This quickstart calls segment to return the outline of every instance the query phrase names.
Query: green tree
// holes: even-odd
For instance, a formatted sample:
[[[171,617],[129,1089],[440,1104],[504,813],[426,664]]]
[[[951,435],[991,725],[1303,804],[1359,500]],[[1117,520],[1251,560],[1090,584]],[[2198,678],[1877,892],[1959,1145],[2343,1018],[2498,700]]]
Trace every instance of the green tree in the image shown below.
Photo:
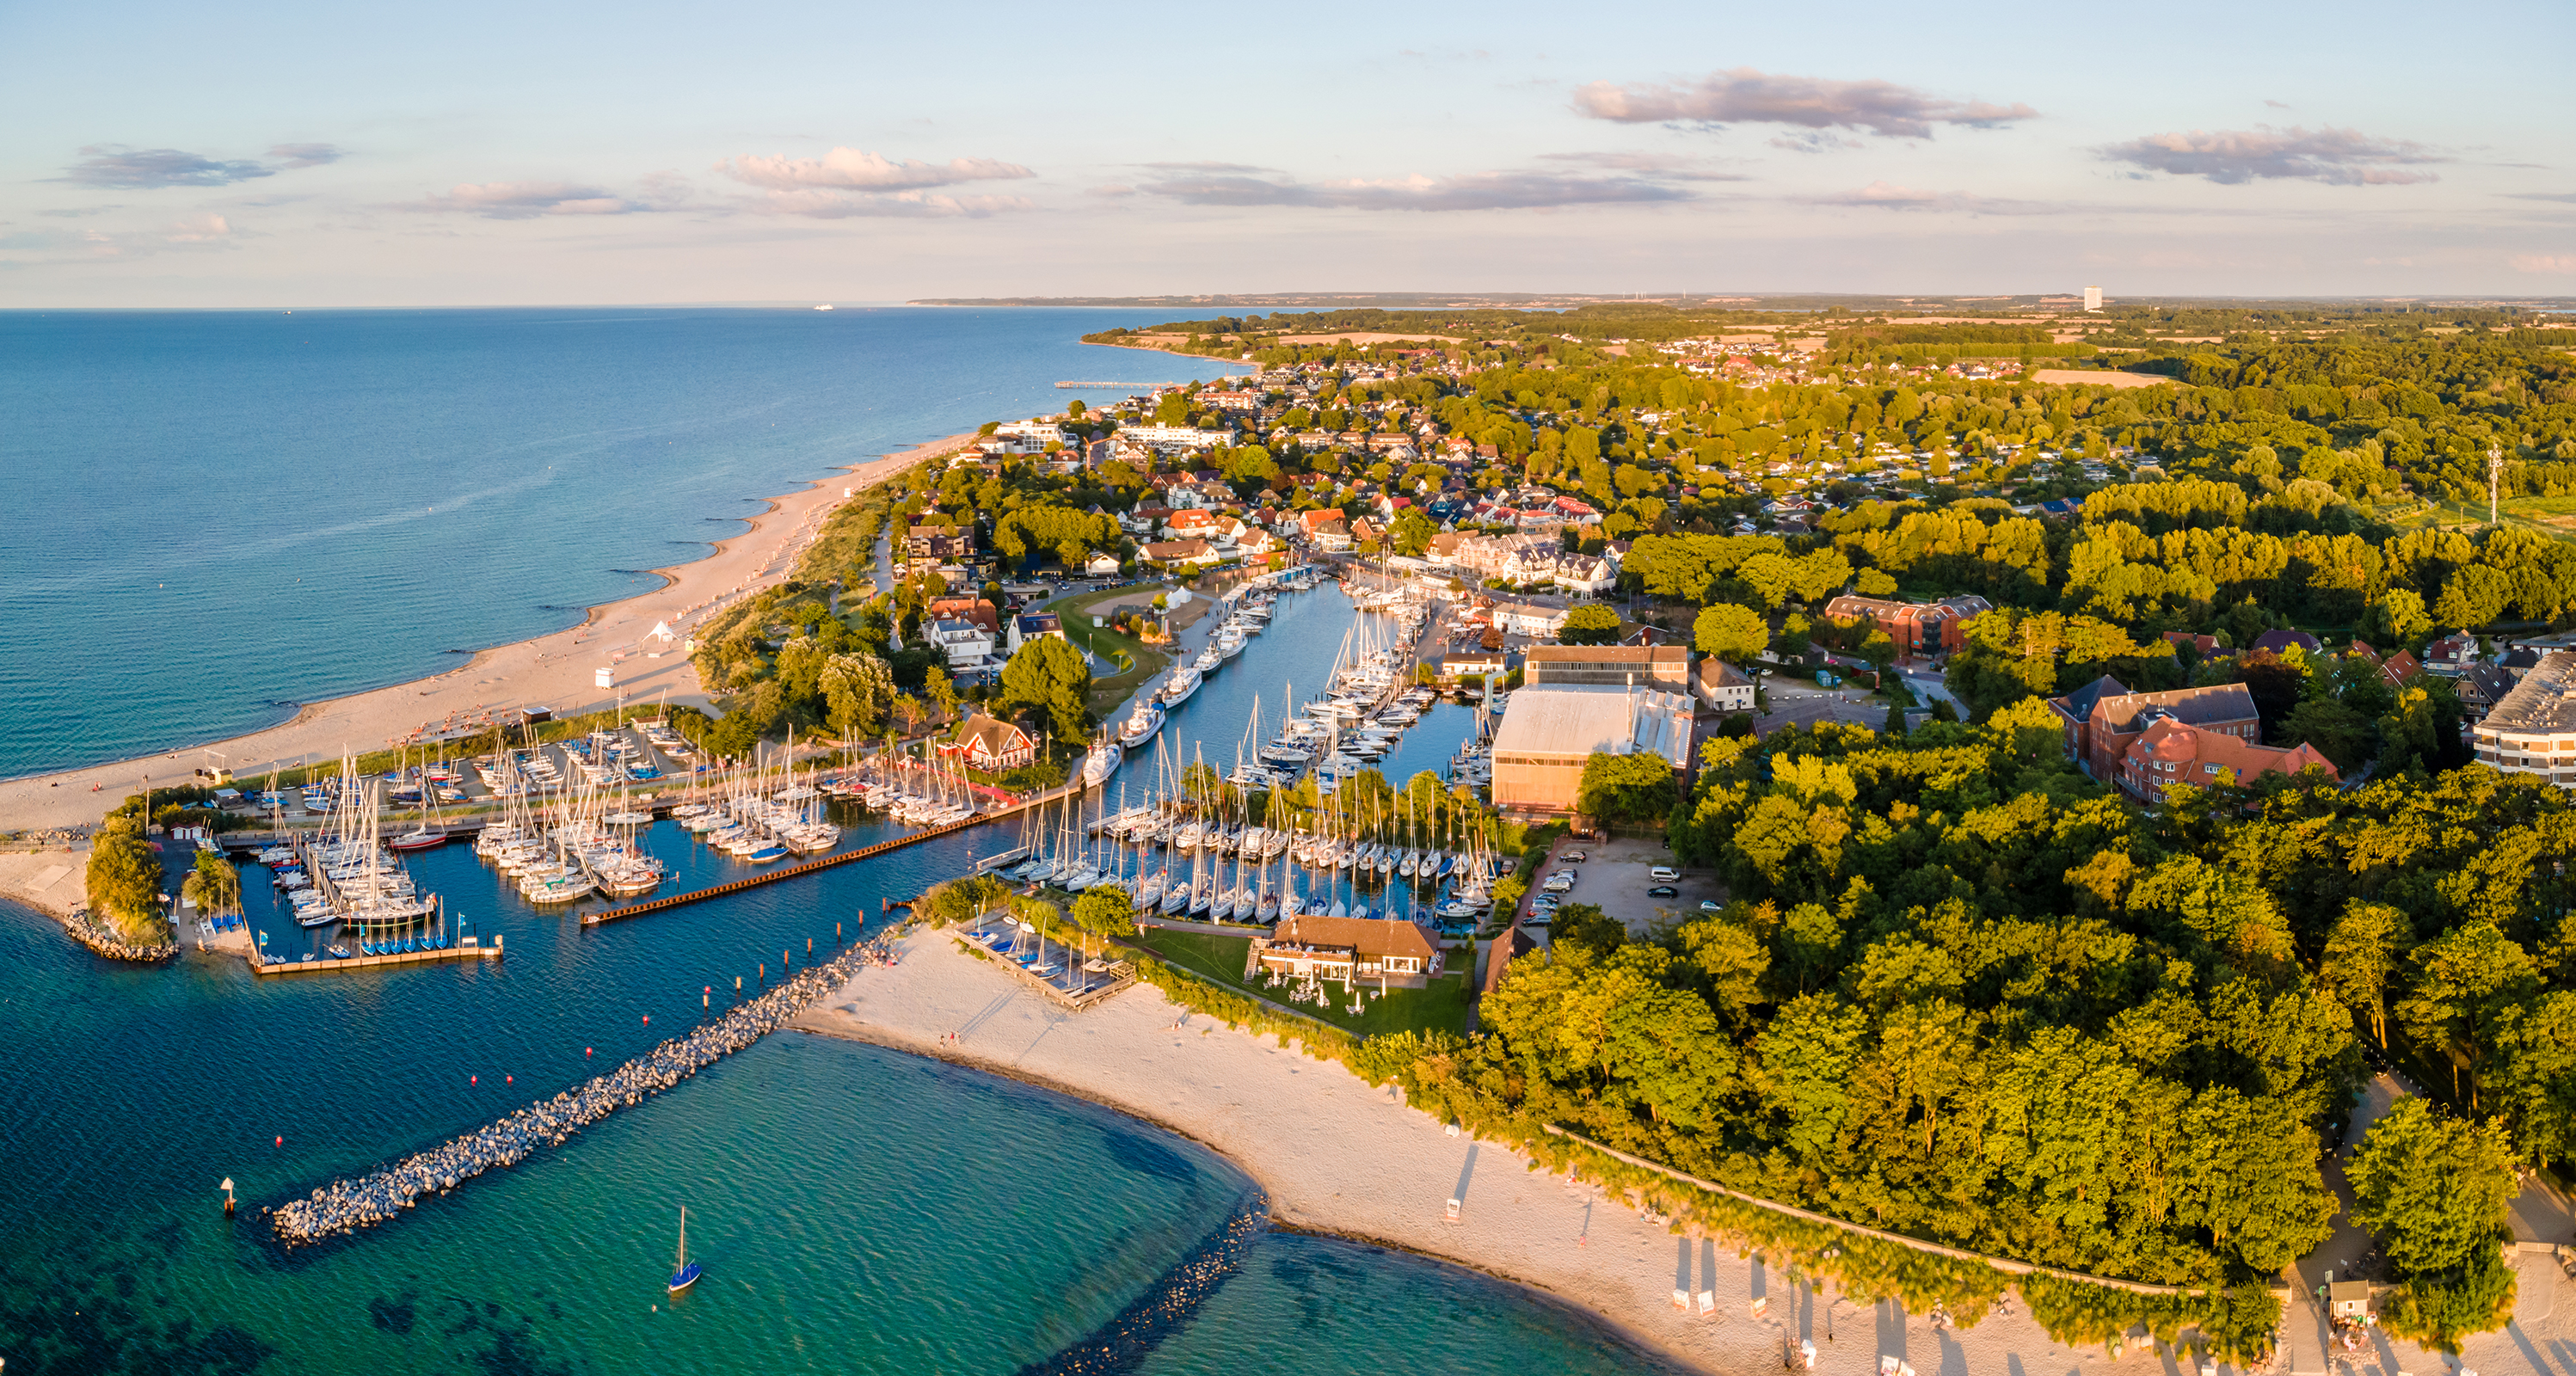
[[[129,944],[141,946],[160,943],[166,930],[159,908],[162,874],[159,857],[142,835],[143,821],[137,814],[112,815],[95,838],[87,868],[87,896],[92,909]]]
[[[1058,739],[1078,742],[1087,736],[1091,722],[1086,699],[1092,673],[1078,651],[1065,639],[1050,636],[1027,641],[1006,665],[1000,677],[998,703],[1006,709],[1031,708],[1044,714]]]
[[[1398,513],[1391,527],[1390,534],[1394,552],[1401,555],[1418,557],[1427,550],[1431,542],[1439,533],[1438,526],[1419,508],[1407,507]]]
[[[1620,637],[1620,617],[1614,609],[1597,604],[1587,604],[1570,609],[1558,637],[1559,643],[1566,645],[1615,645]]]
[[[1567,903],[1558,908],[1549,925],[1549,946],[1558,954],[1596,960],[1606,958],[1627,942],[1629,936],[1623,923],[1609,917],[1597,904]]]
[[[238,869],[218,851],[198,850],[193,869],[182,882],[181,897],[207,913],[230,913],[240,909],[241,885]]]
[[[2494,1062],[2501,1025],[2539,991],[2536,961],[2491,922],[2472,922],[2419,945],[2412,955],[2417,971],[2407,996],[2394,1008],[2398,1020],[2428,1059],[2451,1062],[2455,1096],[2461,1093],[2460,1075],[2464,1064],[2468,1073],[2465,1100],[2471,1112],[2479,1112],[2482,1080]]]
[[[875,736],[881,729],[898,693],[889,663],[873,654],[844,654],[832,656],[818,676],[827,706],[827,718],[839,740],[857,740]]]
[[[2312,745],[2342,772],[2349,774],[2371,755],[2378,734],[2374,723],[2368,716],[2343,703],[2329,699],[2311,699],[2298,703],[2281,723],[2284,743]]]
[[[2389,650],[2414,646],[2434,627],[2420,594],[2408,588],[2393,588],[2383,594],[2374,609],[2390,640]]]
[[[1135,930],[1133,901],[1123,890],[1101,887],[1088,890],[1075,900],[1071,915],[1075,923],[1088,931],[1110,936],[1132,935]]]
[[[2410,930],[2404,914],[2391,906],[2353,899],[2330,929],[2319,965],[2319,978],[2344,1004],[2368,1020],[2375,1040],[2384,1050],[2387,1046],[2386,993]]]
[[[2389,1314],[2390,1326],[2405,1335],[2455,1353],[2461,1337],[2500,1326],[2510,1311],[2513,1283],[2500,1261],[2510,1203],[2518,1191],[2512,1148],[2499,1126],[2438,1117],[2421,1096],[2407,1096],[2372,1125],[2347,1173],[2354,1192],[2353,1217],[2374,1236],[2407,1288],[2407,1299]]]
[[[1872,628],[1864,638],[1859,650],[1860,655],[1882,679],[1897,657],[1896,645],[1887,632]]]
[[[1650,752],[1623,754],[1595,751],[1586,760],[1579,785],[1578,808],[1585,814],[1611,821],[1657,821],[1669,815],[1678,802],[1678,789],[1673,769],[1668,759]]]
[[[1760,657],[1771,641],[1769,627],[1762,615],[1748,608],[1730,603],[1715,603],[1703,608],[1694,621],[1694,641],[1698,649],[1741,667],[1751,664]]]

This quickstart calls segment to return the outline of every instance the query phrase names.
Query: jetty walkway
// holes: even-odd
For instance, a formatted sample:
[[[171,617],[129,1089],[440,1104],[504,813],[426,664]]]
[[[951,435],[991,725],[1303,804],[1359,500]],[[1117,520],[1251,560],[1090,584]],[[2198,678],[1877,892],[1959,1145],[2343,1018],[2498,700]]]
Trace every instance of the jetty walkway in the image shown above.
[[[493,1167],[516,1164],[541,1147],[560,1144],[585,1127],[675,1085],[727,1055],[747,1047],[847,982],[861,965],[889,958],[873,943],[811,966],[687,1035],[664,1042],[612,1072],[524,1108],[492,1124],[357,1179],[340,1180],[275,1208],[272,1223],[278,1240],[291,1247],[314,1243],[395,1217],[425,1192],[444,1192]]]
[[[499,960],[503,958],[503,938],[496,934],[489,946],[481,945],[478,937],[461,937],[454,946],[393,954],[342,957],[316,956],[295,960],[265,959],[256,942],[252,943],[246,957],[253,974],[263,976],[345,971],[374,967],[466,960]]]
[[[594,926],[717,898],[877,856],[987,824],[996,823],[1085,790],[1078,779],[999,811],[980,814],[847,851],[836,853],[712,886],[583,914],[582,926]]]

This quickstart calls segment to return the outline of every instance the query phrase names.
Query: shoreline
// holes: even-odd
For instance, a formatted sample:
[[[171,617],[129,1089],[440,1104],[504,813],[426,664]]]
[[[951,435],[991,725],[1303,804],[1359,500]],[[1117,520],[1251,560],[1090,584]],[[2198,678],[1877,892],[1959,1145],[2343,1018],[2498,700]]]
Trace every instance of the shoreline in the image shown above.
[[[1008,1080],[1046,1093],[1087,1103],[1190,1141],[1217,1156],[1250,1179],[1263,1198],[1263,1222],[1271,1231],[1326,1239],[1402,1253],[1443,1265],[1470,1271],[1511,1288],[1544,1305],[1566,1311],[1575,1320],[1598,1327],[1628,1345],[1677,1367],[1694,1368],[1698,1365],[1604,1315],[1545,1286],[1473,1260],[1388,1237],[1317,1223],[1280,1217],[1268,1207],[1274,1198],[1257,1164],[1193,1131],[1190,1126],[1129,1102],[1023,1068],[891,1034],[882,1029],[846,1018],[834,1025],[809,1021],[814,1009],[786,1022],[783,1029],[871,1046]]]
[[[611,707],[621,689],[629,703],[661,700],[702,707],[708,701],[678,638],[653,649],[646,642],[657,621],[685,638],[688,626],[724,604],[782,580],[834,508],[915,464],[955,452],[977,438],[971,430],[862,463],[836,466],[798,490],[771,497],[745,530],[723,537],[699,558],[647,570],[661,581],[654,589],[590,607],[575,624],[537,636],[481,648],[452,669],[304,705],[285,722],[232,736],[164,748],[134,757],[0,780],[0,831],[88,825],[144,781],[164,786],[202,782],[189,771],[208,763],[206,751],[225,756],[239,783],[256,779],[272,763],[282,768],[384,748],[408,733],[468,716],[542,705],[563,717]],[[592,675],[603,666],[617,669],[619,689],[599,690]]]
[[[1675,1237],[1594,1186],[1572,1186],[1501,1144],[1459,1135],[1335,1064],[1177,1008],[1152,986],[1140,984],[1102,1005],[1068,1014],[958,944],[949,930],[923,930],[898,940],[899,964],[866,967],[787,1027],[936,1060],[1100,1106],[1191,1140],[1246,1174],[1268,1198],[1270,1227],[1409,1254],[1481,1274],[1573,1315],[1678,1370],[1734,1374],[1777,1359],[1778,1323],[1723,1313],[1684,1315],[1669,1304]],[[1443,1221],[1449,1198],[1462,1200],[1460,1223]],[[963,1043],[942,1042],[951,1026],[965,1027]]]
[[[1060,1009],[947,930],[929,929],[898,939],[898,964],[866,967],[787,1026],[946,1062],[1101,1106],[1196,1142],[1245,1172],[1270,1200],[1271,1227],[1418,1255],[1507,1283],[1683,1370],[1734,1375],[1774,1369],[1805,1340],[1815,1343],[1815,1372],[1875,1376],[1882,1357],[1955,1376],[2026,1376],[2030,1371],[2147,1373],[2170,1367],[2166,1345],[2138,1339],[2120,1361],[2052,1340],[2019,1298],[1964,1330],[1888,1301],[1868,1302],[1782,1274],[1739,1238],[1682,1235],[1617,1192],[1550,1172],[1506,1145],[1452,1131],[1387,1088],[1372,1088],[1339,1063],[1313,1059],[1275,1034],[1253,1035],[1176,1005],[1145,983],[1077,1013]],[[2320,1354],[2309,1311],[2290,1307],[2279,1369],[2308,1372]],[[2491,1333],[2476,1342],[2501,1370],[2511,1366]]]

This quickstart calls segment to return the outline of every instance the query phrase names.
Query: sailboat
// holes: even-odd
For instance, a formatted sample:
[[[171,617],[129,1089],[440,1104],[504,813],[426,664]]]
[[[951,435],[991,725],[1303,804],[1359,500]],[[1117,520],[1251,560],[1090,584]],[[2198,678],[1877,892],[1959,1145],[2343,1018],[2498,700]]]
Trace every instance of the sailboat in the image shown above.
[[[675,1294],[694,1284],[701,1277],[702,1269],[699,1264],[688,1260],[686,1254],[686,1211],[683,1205],[681,1209],[679,1240],[676,1262],[677,1268],[669,1280],[668,1291]]]
[[[449,839],[448,833],[442,829],[433,830],[430,824],[430,804],[434,791],[424,760],[419,785],[421,810],[418,823],[411,832],[395,837],[386,844],[395,852],[412,852],[443,846]],[[397,773],[408,773],[407,761],[398,769]]]

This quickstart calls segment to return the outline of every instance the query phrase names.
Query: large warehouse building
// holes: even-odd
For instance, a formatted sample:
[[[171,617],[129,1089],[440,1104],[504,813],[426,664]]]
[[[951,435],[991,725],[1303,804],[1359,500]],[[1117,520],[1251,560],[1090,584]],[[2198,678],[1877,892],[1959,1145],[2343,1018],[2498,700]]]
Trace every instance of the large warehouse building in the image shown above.
[[[1688,767],[1695,702],[1688,693],[1622,688],[1564,686],[1523,688],[1511,694],[1493,745],[1492,801],[1498,809],[1523,814],[1569,814],[1575,811],[1584,764],[1593,753],[1652,753],[1664,757],[1677,772]]]

